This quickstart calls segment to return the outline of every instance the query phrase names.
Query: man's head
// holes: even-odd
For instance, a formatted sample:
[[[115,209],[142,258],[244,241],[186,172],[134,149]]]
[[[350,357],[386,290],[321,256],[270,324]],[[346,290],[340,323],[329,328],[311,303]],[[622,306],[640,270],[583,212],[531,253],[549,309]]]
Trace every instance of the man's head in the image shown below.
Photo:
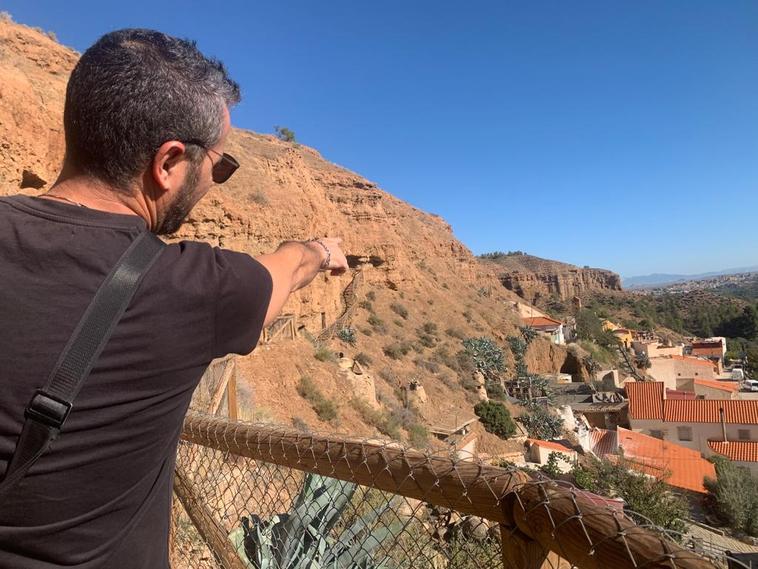
[[[223,145],[230,128],[228,108],[240,100],[239,86],[229,78],[222,64],[201,54],[193,42],[182,40],[151,30],[127,29],[106,34],[84,53],[75,68],[68,83],[64,114],[66,145],[65,167],[68,171],[91,177],[120,192],[130,195],[142,191],[149,197],[156,210],[156,233],[170,233],[176,230],[194,205],[209,188],[212,167],[222,160]]]

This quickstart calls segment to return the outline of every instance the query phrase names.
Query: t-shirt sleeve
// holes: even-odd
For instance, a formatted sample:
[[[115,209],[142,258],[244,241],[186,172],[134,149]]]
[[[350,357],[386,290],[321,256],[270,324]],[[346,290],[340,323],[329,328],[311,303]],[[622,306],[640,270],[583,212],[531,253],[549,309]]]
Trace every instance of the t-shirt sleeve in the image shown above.
[[[233,353],[244,355],[249,354],[255,347],[261,334],[267,310],[271,299],[273,285],[271,275],[264,266],[248,254],[217,248],[213,248],[218,276],[218,285],[215,315],[215,332],[212,358],[218,358]]]

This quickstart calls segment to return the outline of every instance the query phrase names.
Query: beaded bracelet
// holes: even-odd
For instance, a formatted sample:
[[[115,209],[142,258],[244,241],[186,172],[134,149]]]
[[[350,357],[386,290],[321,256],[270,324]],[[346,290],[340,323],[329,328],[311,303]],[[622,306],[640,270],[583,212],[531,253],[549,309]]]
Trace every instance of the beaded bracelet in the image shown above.
[[[328,247],[318,238],[311,238],[305,242],[313,242],[317,243],[323,247],[326,252],[327,256],[322,262],[320,266],[320,270],[327,270],[329,267],[331,257],[331,253]]]

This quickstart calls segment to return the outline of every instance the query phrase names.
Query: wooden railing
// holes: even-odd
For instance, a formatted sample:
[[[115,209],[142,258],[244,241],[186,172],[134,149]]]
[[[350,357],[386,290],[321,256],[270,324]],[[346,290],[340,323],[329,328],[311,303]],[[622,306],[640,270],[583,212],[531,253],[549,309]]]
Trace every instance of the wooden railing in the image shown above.
[[[500,526],[501,567],[524,568],[565,567],[627,569],[644,567],[665,568],[713,568],[712,562],[679,545],[659,532],[636,525],[632,519],[603,499],[547,479],[537,479],[516,468],[507,469],[406,448],[398,443],[329,435],[315,435],[276,426],[243,423],[191,412],[186,419],[182,435],[183,443],[194,449],[216,449],[218,457],[243,457],[258,469],[266,465],[323,475],[484,519]],[[189,453],[195,462],[186,464],[179,460],[178,493],[190,516],[221,565],[230,569],[244,568],[224,537],[226,531],[193,494],[187,480],[219,470],[208,463],[192,475],[187,471],[200,465],[197,453]],[[413,566],[426,566],[420,561]]]

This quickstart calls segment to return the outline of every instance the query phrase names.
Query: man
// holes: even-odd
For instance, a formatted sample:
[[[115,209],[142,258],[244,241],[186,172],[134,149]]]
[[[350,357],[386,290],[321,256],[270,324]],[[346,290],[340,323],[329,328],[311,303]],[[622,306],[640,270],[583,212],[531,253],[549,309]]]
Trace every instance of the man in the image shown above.
[[[0,504],[0,569],[102,568],[157,569],[168,568],[167,544],[174,456],[182,422],[193,391],[210,361],[230,353],[247,354],[253,350],[263,328],[276,317],[291,292],[307,285],[323,269],[339,275],[348,267],[337,238],[306,242],[285,242],[273,253],[256,258],[194,242],[167,245],[145,277],[83,387],[58,439]],[[0,477],[2,481],[22,427],[25,406],[45,380],[99,286],[128,245],[145,229],[158,234],[173,233],[213,182],[224,183],[239,164],[223,151],[230,129],[229,107],[239,100],[239,89],[219,62],[204,57],[192,43],[147,30],[122,30],[105,35],[83,55],[69,79],[64,114],[66,153],[61,175],[47,194],[38,197],[16,196],[0,199]]]

